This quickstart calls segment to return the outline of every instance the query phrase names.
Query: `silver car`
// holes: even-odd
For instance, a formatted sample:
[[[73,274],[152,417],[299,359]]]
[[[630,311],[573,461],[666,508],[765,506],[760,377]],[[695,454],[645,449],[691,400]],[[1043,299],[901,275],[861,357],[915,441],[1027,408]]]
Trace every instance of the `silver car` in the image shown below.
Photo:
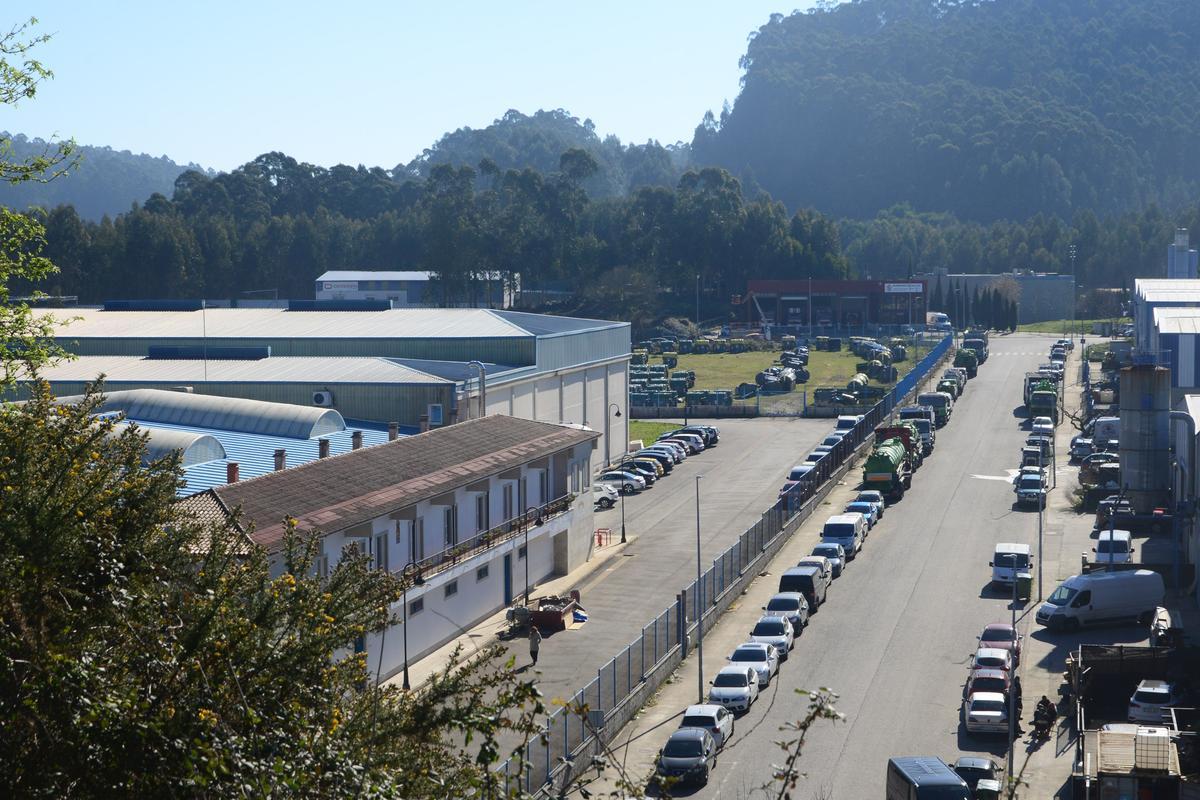
[[[750,641],[768,644],[774,647],[781,661],[787,659],[790,651],[794,645],[794,634],[792,624],[786,616],[772,614],[761,616],[750,634]]]
[[[758,677],[760,688],[766,687],[779,668],[779,657],[774,647],[769,644],[754,642],[747,642],[737,648],[727,659],[732,664],[750,667],[754,669]]]

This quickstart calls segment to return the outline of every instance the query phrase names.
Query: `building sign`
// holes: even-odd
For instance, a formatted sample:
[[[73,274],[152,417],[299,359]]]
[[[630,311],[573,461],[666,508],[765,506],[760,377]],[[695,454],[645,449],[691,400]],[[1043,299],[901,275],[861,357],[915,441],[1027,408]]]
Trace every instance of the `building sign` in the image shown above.
[[[923,292],[923,284],[919,283],[884,283],[884,293],[919,294]]]
[[[347,290],[354,291],[358,290],[358,281],[328,281],[323,283],[323,290]]]

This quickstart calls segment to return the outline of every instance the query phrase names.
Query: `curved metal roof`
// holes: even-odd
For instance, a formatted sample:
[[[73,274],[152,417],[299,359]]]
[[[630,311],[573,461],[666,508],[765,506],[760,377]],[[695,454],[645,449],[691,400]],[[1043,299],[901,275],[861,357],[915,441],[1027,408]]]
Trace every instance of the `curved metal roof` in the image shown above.
[[[181,453],[181,466],[185,468],[226,458],[225,448],[216,438],[210,435],[138,425],[138,429],[148,435],[146,451],[143,457],[143,463],[149,463],[165,457],[176,451]],[[114,433],[128,426],[131,423],[119,423]]]
[[[152,427],[154,422],[193,426],[298,439],[308,439],[345,430],[346,424],[340,413],[335,410],[238,398],[230,398],[154,389],[137,389],[107,393],[98,412],[121,411],[129,418]]]

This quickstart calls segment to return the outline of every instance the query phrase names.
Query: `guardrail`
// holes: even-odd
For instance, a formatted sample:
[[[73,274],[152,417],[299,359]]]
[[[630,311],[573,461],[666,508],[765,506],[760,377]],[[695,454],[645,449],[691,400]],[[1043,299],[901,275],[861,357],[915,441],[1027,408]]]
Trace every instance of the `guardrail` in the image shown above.
[[[503,782],[507,793],[516,784],[530,794],[549,784],[566,785],[578,761],[585,769],[599,749],[596,734],[623,726],[676,668],[690,650],[699,624],[708,630],[790,538],[849,469],[858,453],[870,443],[875,428],[884,422],[950,350],[953,338],[947,336],[878,402],[868,410],[837,446],[744,532],[732,546],[714,560],[708,570],[678,593],[676,600],[655,617],[628,646],[598,670],[596,676],[572,696],[566,708],[560,708],[548,718],[544,736],[531,740],[522,770],[517,769],[514,755],[497,768],[497,780]],[[586,704],[590,719],[580,718],[573,709]]]

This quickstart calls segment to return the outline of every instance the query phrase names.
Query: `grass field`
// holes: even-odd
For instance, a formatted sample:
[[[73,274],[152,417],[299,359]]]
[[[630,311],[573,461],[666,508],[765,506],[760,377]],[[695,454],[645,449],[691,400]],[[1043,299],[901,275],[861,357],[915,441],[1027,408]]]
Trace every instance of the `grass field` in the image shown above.
[[[1068,335],[1072,325],[1071,320],[1053,320],[1041,322],[1019,325],[1017,331],[1040,333]],[[1110,322],[1116,324],[1131,324],[1131,318],[1125,318],[1089,319],[1075,320],[1074,325],[1075,335],[1091,335],[1093,322]]]
[[[656,441],[659,436],[678,427],[676,424],[641,420],[629,420],[629,440],[641,440],[647,443]]]

